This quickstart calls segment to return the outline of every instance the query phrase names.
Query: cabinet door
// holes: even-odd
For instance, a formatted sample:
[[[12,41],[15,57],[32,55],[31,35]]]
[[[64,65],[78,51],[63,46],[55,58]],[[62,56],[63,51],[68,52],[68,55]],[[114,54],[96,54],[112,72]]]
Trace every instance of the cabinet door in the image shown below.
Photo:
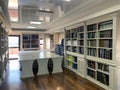
[[[78,71],[84,73],[85,70],[83,69],[85,69],[84,64],[85,60],[82,58],[78,58]]]
[[[117,76],[114,75],[118,73],[119,74],[120,70],[119,69],[115,69],[115,67],[110,66],[110,75],[109,75],[109,78],[110,78],[109,83],[110,85],[109,86],[110,86],[110,88],[112,88],[113,90],[119,90],[119,89],[117,89],[118,87],[116,87],[117,86],[117,81],[119,81],[120,83],[119,78],[117,78]],[[115,72],[115,71],[117,71]],[[118,72],[116,73],[116,72]],[[115,78],[116,77],[116,78]],[[116,81],[116,82],[115,81]],[[116,87],[116,88],[115,87]]]

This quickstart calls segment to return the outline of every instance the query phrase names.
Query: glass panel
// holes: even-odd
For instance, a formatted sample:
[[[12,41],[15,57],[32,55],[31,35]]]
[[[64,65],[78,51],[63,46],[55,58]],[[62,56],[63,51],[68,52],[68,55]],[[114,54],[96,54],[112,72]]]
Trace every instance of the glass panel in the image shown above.
[[[14,37],[10,36],[8,37],[9,43],[9,47],[19,47],[19,37]]]

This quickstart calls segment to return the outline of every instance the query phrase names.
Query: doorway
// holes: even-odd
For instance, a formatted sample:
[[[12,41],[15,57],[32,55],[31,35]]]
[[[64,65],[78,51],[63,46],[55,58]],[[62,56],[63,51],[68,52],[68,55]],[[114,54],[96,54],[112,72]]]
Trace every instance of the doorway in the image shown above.
[[[44,48],[44,39],[42,38],[41,37],[39,43],[40,41],[40,50],[43,50]]]
[[[9,51],[9,59],[12,60],[10,59],[14,60],[12,59],[18,59],[18,53],[20,49],[20,36],[19,35],[16,35],[12,36],[8,36],[8,40],[9,44],[8,43]]]

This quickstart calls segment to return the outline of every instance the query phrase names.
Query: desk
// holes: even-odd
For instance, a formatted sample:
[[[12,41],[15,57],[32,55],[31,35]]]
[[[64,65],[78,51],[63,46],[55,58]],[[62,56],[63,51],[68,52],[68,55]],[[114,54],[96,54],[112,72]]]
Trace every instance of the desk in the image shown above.
[[[36,75],[40,75],[49,74],[47,66],[48,62],[48,59],[51,58],[52,58],[53,62],[53,72],[51,73],[57,73],[62,72],[62,62],[63,56],[58,55],[49,51],[43,51],[37,50],[39,51],[20,51],[18,55],[18,59],[20,63],[21,69],[21,78],[30,77],[34,76],[32,69],[32,65],[34,60],[37,60],[38,64],[38,74]]]

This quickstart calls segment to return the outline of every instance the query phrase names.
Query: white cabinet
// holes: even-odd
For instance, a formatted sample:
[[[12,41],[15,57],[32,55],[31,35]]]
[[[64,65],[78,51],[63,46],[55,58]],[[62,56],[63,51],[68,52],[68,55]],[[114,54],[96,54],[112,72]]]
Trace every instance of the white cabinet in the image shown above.
[[[78,57],[78,69],[77,74],[83,77],[85,77],[85,59],[81,58]]]

